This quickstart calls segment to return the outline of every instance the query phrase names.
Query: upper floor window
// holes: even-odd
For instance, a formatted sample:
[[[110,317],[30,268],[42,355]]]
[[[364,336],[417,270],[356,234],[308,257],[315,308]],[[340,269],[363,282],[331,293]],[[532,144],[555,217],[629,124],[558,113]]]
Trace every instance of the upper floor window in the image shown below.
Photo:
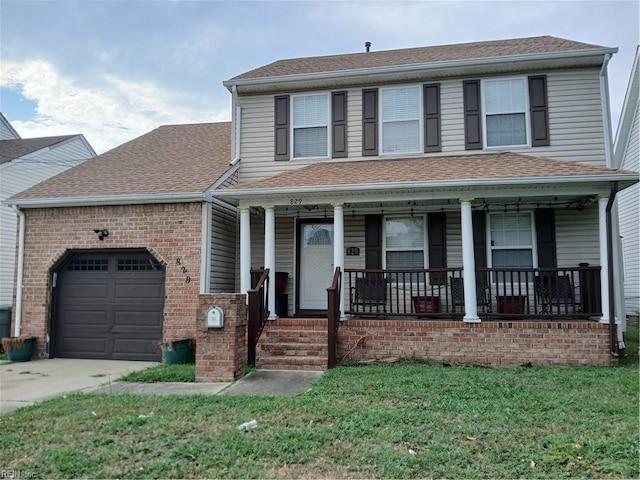
[[[507,146],[516,146],[527,145],[527,100],[525,78],[513,78],[512,79],[486,80],[483,83],[485,142],[486,147]]]
[[[416,86],[407,87],[389,88],[381,89],[381,127],[382,153],[415,153],[420,152],[421,138],[420,87]]]
[[[293,158],[324,157],[328,156],[328,129],[329,107],[327,94],[319,94],[315,95],[304,95],[292,97]]]

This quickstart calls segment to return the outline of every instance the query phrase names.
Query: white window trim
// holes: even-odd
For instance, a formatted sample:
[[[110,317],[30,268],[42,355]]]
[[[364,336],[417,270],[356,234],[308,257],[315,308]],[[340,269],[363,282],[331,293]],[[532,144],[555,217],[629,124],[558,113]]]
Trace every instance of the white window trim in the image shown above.
[[[289,109],[290,133],[290,151],[292,160],[301,160],[324,159],[331,158],[332,132],[331,123],[331,100],[329,92],[308,92],[308,93],[293,95],[291,97],[291,104]],[[326,127],[327,131],[327,156],[305,157],[295,157],[295,150],[294,146],[295,140],[295,132],[296,128],[293,121],[294,103],[295,98],[314,96],[319,96],[322,95],[327,97],[327,121],[326,125],[319,124],[317,125],[308,125],[304,127],[298,127],[301,128],[305,128]]]
[[[383,216],[382,229],[382,265],[383,269],[387,269],[387,254],[386,223],[388,218],[407,218],[412,216],[417,217],[422,217],[423,221],[423,248],[424,258],[423,269],[426,269],[429,263],[428,254],[427,221],[426,214],[415,214],[411,215],[401,214],[393,215],[395,214],[391,214]],[[416,249],[405,248],[407,249],[394,249],[391,251],[413,251]],[[412,282],[413,286],[417,284]]]
[[[481,101],[483,148],[490,150],[503,150],[506,148],[522,148],[531,147],[531,131],[529,109],[529,93],[528,76],[510,76],[508,77],[494,77],[483,79],[481,79]],[[486,123],[487,111],[485,103],[486,100],[485,87],[486,82],[499,81],[502,80],[523,80],[524,84],[524,94],[525,104],[524,108],[525,120],[525,129],[526,143],[518,145],[505,145],[487,146],[487,127]],[[501,112],[501,114],[518,113],[522,113],[519,111],[514,111],[510,112]]]
[[[424,98],[423,100],[424,91],[423,84],[401,84],[397,85],[387,86],[379,88],[378,112],[379,120],[378,130],[379,146],[379,156],[403,156],[408,155],[423,154],[424,136],[423,128],[424,106]],[[419,133],[418,148],[416,151],[406,152],[384,152],[383,135],[383,128],[385,123],[393,123],[393,121],[385,122],[383,118],[383,110],[382,101],[383,91],[394,90],[401,88],[411,88],[418,87],[418,132]]]
[[[507,214],[512,213],[528,213],[531,218],[531,239],[532,243],[531,247],[532,251],[532,268],[538,268],[537,235],[535,220],[535,212],[532,210],[523,210],[518,212],[508,211]],[[489,268],[493,268],[493,261],[492,253],[494,249],[491,243],[491,214],[502,214],[505,212],[486,212],[485,218],[486,230],[486,238],[487,264]],[[522,249],[523,247],[501,247],[495,249],[499,250],[503,250],[514,249],[512,250]]]

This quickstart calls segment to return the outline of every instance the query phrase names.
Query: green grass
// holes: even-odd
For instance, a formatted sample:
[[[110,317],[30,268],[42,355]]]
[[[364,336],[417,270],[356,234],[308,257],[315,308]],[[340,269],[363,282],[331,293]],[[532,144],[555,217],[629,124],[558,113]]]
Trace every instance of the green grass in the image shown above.
[[[640,328],[633,326],[627,326],[627,330],[624,335],[625,347],[624,354],[620,358],[620,366],[626,366],[637,367],[639,362],[639,346]]]
[[[0,416],[0,465],[41,478],[509,478],[639,478],[638,366],[619,368],[587,367],[480,368],[401,364],[336,368],[325,373],[309,391],[295,397],[219,396],[70,395]],[[259,427],[247,433],[238,432],[236,425],[257,418]]]
[[[132,372],[122,377],[118,378],[118,381],[133,382],[155,383],[160,382],[195,382],[195,364],[191,363],[189,364],[164,364],[160,365],[136,372]]]

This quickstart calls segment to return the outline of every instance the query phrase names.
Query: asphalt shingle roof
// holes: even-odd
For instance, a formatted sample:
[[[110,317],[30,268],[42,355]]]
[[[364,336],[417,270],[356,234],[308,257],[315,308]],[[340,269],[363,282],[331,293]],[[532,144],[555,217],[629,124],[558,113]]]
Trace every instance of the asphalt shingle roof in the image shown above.
[[[342,162],[319,162],[271,177],[236,185],[230,189],[266,189],[298,187],[303,188],[308,187],[338,185],[382,184],[389,183],[495,179],[506,178],[564,177],[591,175],[608,175],[614,173],[633,173],[616,169],[587,165],[572,161],[559,160],[505,152],[486,154],[430,157]]]
[[[162,126],[15,195],[12,199],[83,197],[103,197],[115,195],[135,195],[203,192],[228,170],[230,157],[231,127],[229,122]]]
[[[12,161],[28,154],[35,152],[44,148],[52,146],[78,136],[76,135],[66,135],[64,136],[56,136],[21,139],[0,140],[0,164]]]
[[[404,65],[421,64],[446,61],[455,61],[521,55],[579,51],[584,50],[601,49],[605,47],[578,42],[550,36],[534,37],[447,45],[409,48],[403,49],[313,57],[288,59],[283,59],[241,74],[231,79],[231,81],[317,73],[343,71]]]

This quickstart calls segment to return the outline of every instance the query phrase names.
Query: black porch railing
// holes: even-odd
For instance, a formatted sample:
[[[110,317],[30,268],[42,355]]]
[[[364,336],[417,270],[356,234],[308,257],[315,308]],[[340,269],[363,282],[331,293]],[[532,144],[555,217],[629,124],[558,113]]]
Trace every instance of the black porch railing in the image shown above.
[[[602,316],[600,296],[600,267],[581,266],[577,267],[545,268],[477,268],[476,273],[476,305],[478,314],[482,320],[517,319],[574,319],[597,318]],[[465,315],[464,274],[462,267],[450,268],[407,270],[383,269],[345,269],[345,313],[354,316],[377,318],[395,318],[460,319]]]
[[[338,329],[340,322],[340,301],[342,276],[340,267],[336,267],[333,279],[331,286],[327,289],[328,301],[328,310],[327,314],[328,322],[328,357],[327,368],[332,368],[336,366],[337,362],[338,338]]]
[[[269,278],[269,269],[263,270],[255,287],[248,291],[248,320],[247,345],[248,365],[252,366],[256,366],[256,347],[267,320],[270,314],[268,300]]]

